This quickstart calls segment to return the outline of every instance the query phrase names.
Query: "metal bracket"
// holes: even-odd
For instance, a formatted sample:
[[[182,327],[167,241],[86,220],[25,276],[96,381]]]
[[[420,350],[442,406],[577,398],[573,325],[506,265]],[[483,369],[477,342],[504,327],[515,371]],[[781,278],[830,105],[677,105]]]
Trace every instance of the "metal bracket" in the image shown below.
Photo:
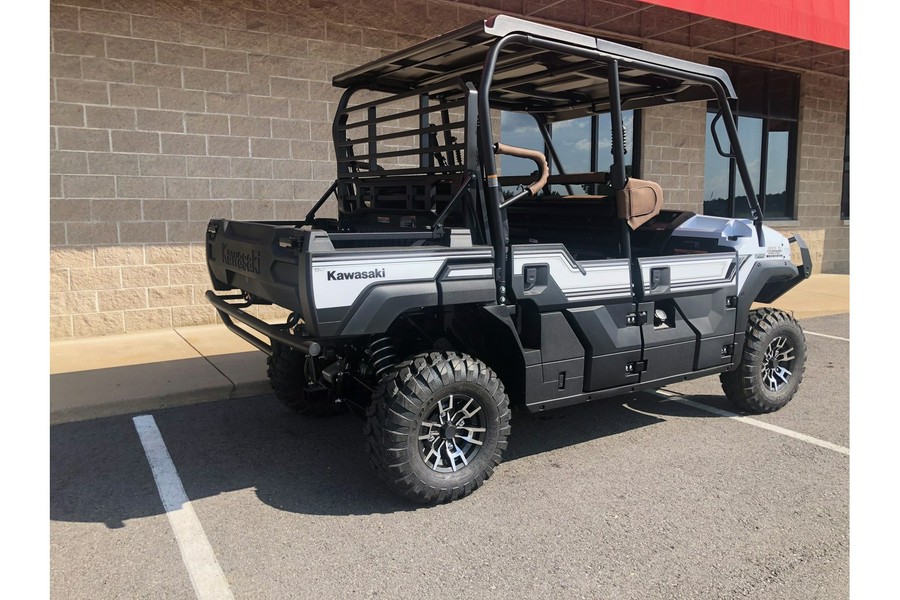
[[[303,237],[284,237],[278,239],[278,245],[280,248],[291,249],[297,249],[301,247],[303,241]]]
[[[625,364],[625,370],[626,374],[635,374],[643,372],[647,370],[647,360],[641,360],[643,361],[630,362]]]
[[[636,313],[630,313],[626,315],[626,326],[639,326],[647,323],[647,319],[648,319],[646,311],[640,311]]]
[[[738,304],[738,297],[736,296],[728,296],[727,298],[726,296],[725,307],[728,308],[736,308]]]

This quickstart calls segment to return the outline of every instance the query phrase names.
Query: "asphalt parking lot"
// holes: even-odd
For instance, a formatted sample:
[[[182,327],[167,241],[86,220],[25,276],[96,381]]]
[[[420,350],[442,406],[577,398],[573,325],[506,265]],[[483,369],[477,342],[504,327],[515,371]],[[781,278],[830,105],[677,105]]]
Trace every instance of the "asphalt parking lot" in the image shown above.
[[[848,597],[849,501],[849,314],[801,320],[808,333],[809,357],[803,385],[792,403],[777,413],[740,420],[722,413],[731,410],[714,377],[669,387],[661,394],[642,394],[540,414],[514,413],[509,447],[503,463],[489,482],[472,496],[448,505],[422,509],[390,494],[367,464],[360,422],[349,415],[316,421],[294,415],[269,395],[151,412],[194,513],[233,598],[704,598],[844,598]],[[196,576],[193,585],[132,415],[52,426],[51,433],[51,594],[57,598],[196,598]]]

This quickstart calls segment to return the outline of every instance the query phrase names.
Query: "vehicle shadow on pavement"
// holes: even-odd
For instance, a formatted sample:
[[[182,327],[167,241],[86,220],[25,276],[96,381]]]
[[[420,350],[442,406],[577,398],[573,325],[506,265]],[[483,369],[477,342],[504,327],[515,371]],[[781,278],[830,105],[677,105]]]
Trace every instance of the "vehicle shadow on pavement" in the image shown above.
[[[656,395],[646,394],[627,404],[632,408],[663,417],[719,418],[724,418],[722,416],[672,400],[666,399]],[[737,406],[723,394],[699,394],[677,394],[678,397],[737,415],[748,416],[751,415]]]
[[[348,414],[333,418],[313,419],[301,417],[281,406],[271,395],[152,411],[187,494],[194,502],[229,492],[253,489],[260,501],[278,510],[313,515],[363,515],[427,509],[395,496],[376,476],[365,454],[361,421]],[[129,415],[56,425],[50,428],[50,515],[52,520],[103,523],[112,528],[124,526],[128,520],[164,513],[142,446]],[[516,410],[505,463],[592,440],[612,436],[665,422],[652,414],[679,416],[713,416],[674,402],[664,402],[646,393],[537,414]]]

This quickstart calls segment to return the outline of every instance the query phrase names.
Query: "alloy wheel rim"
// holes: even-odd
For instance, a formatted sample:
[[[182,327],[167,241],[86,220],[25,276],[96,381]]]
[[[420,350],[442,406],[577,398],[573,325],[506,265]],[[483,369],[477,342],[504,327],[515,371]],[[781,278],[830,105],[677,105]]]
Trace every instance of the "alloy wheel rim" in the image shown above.
[[[768,390],[774,392],[780,391],[791,382],[793,364],[795,359],[795,350],[789,339],[785,336],[777,336],[770,342],[764,354],[761,375],[762,381]]]
[[[421,457],[427,466],[434,471],[442,473],[455,472],[469,464],[481,450],[486,436],[485,417],[481,404],[472,397],[465,394],[450,394],[434,403],[421,424],[418,438]]]

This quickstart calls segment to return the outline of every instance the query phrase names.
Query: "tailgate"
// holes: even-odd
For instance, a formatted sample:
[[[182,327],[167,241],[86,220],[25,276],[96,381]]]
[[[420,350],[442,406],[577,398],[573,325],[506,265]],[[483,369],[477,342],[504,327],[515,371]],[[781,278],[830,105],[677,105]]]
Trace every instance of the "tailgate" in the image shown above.
[[[261,299],[284,307],[296,312],[301,312],[304,301],[300,275],[302,247],[309,230],[300,230],[293,224],[220,220],[211,220],[208,226],[206,240],[206,257],[212,283],[216,290],[239,289]]]

